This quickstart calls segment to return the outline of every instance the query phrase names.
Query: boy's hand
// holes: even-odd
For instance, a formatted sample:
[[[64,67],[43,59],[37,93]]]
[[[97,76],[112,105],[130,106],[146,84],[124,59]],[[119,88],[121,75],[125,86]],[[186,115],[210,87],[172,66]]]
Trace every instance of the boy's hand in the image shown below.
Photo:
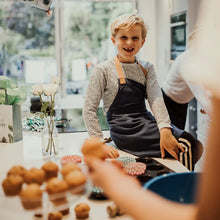
[[[179,151],[180,151],[184,152],[184,148],[180,145],[174,136],[173,136],[170,128],[162,128],[160,131],[160,143],[161,157],[164,158],[165,156],[165,150],[170,154],[177,160],[178,160],[179,156]]]
[[[110,146],[106,145],[103,146],[103,147],[105,158],[109,158],[114,159],[118,157],[119,157],[119,153],[118,150]]]

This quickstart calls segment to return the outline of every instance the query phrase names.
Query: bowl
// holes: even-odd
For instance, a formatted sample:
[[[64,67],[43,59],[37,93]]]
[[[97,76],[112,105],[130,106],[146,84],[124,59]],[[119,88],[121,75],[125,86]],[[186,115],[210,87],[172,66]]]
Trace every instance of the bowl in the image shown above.
[[[144,183],[144,188],[145,188],[152,191],[169,200],[176,202],[188,204],[192,204],[196,202],[197,183],[199,178],[201,174],[200,173],[192,172],[189,172],[185,173],[171,173],[162,175],[154,178],[150,180],[145,184]]]

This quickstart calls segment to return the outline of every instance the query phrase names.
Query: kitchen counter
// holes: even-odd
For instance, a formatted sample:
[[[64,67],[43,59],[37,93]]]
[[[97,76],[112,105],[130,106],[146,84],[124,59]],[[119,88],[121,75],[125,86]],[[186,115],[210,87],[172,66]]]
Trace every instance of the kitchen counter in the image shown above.
[[[0,162],[1,166],[0,173],[0,182],[4,179],[8,170],[14,165],[23,165],[28,168],[29,167],[37,166],[41,165],[44,161],[41,151],[41,138],[39,134],[35,134],[30,132],[23,132],[23,140],[12,144],[6,143],[0,143]],[[4,196],[2,189],[0,191],[0,218],[5,220],[14,219],[18,220],[20,219],[24,220],[37,219],[33,217],[33,213],[25,211],[21,206],[19,199],[14,197],[10,198]],[[60,133],[59,136],[60,148],[58,157],[53,160],[59,164],[60,158],[62,156],[70,154],[80,154],[80,150],[85,138],[89,137],[88,136],[87,132],[78,132],[74,133]],[[106,209],[107,205],[111,204],[113,202],[109,200],[91,200],[84,196],[83,196],[71,204],[70,210],[70,214],[64,217],[63,219],[75,219],[75,215],[73,210],[76,204],[80,202],[85,202],[89,204],[91,208],[90,213],[90,220],[105,220],[110,219],[107,214]],[[189,172],[182,164],[175,160],[171,159],[154,158],[158,161],[176,172]],[[132,218],[127,215],[124,215],[113,219],[131,220]],[[132,156],[124,152],[120,151],[120,156]],[[109,135],[108,131],[105,132],[106,137],[110,136]],[[44,218],[37,218],[42,219]]]

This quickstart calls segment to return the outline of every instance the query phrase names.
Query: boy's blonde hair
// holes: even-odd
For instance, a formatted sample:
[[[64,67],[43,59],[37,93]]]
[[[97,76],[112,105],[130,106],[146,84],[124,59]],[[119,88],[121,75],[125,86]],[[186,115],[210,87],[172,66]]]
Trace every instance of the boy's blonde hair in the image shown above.
[[[140,26],[142,29],[142,38],[145,39],[147,34],[147,26],[146,26],[142,17],[135,14],[125,14],[119,17],[115,20],[112,22],[111,27],[111,33],[114,38],[120,29],[129,29],[135,25],[140,25]]]

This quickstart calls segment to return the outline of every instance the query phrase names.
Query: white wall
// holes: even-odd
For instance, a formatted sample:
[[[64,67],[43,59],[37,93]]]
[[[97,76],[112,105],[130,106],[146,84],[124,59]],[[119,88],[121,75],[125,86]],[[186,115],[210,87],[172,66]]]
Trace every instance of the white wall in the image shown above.
[[[156,49],[157,51],[157,55],[156,64],[158,76],[158,80],[161,85],[164,80],[164,79],[170,68],[170,21],[171,5],[169,0],[156,0],[156,15],[157,19],[156,24],[157,35],[156,37],[157,45]]]
[[[199,7],[201,0],[139,0],[139,9],[140,13],[146,22],[150,26],[149,31],[146,42],[142,50],[142,57],[147,60],[153,63],[157,71],[158,79],[159,83],[162,84],[171,66],[170,57],[170,16],[173,14],[179,13],[187,10],[187,25],[188,33],[192,31],[193,28],[196,23]]]
[[[188,33],[190,33],[195,25],[196,25],[198,13],[199,11],[201,0],[188,0]]]
[[[139,0],[138,5],[140,14],[143,18],[146,23],[149,27],[149,30],[147,36],[146,41],[143,47],[142,46],[141,57],[144,59],[154,64],[156,63],[156,58],[157,56],[156,51],[156,47],[157,41],[155,40],[156,36],[156,17],[155,4],[155,0]]]
[[[171,13],[175,14],[173,13],[178,13],[183,11],[187,11],[188,9],[188,0],[170,0],[171,12]],[[193,1],[195,0],[190,0]]]
[[[157,72],[158,80],[161,85],[165,78],[167,73],[168,73],[171,65],[170,60],[170,15],[176,13],[188,10],[188,0],[139,0],[139,10],[145,21],[149,24],[150,28],[149,33],[146,44],[142,50],[143,54],[143,58],[153,63],[155,66]]]

